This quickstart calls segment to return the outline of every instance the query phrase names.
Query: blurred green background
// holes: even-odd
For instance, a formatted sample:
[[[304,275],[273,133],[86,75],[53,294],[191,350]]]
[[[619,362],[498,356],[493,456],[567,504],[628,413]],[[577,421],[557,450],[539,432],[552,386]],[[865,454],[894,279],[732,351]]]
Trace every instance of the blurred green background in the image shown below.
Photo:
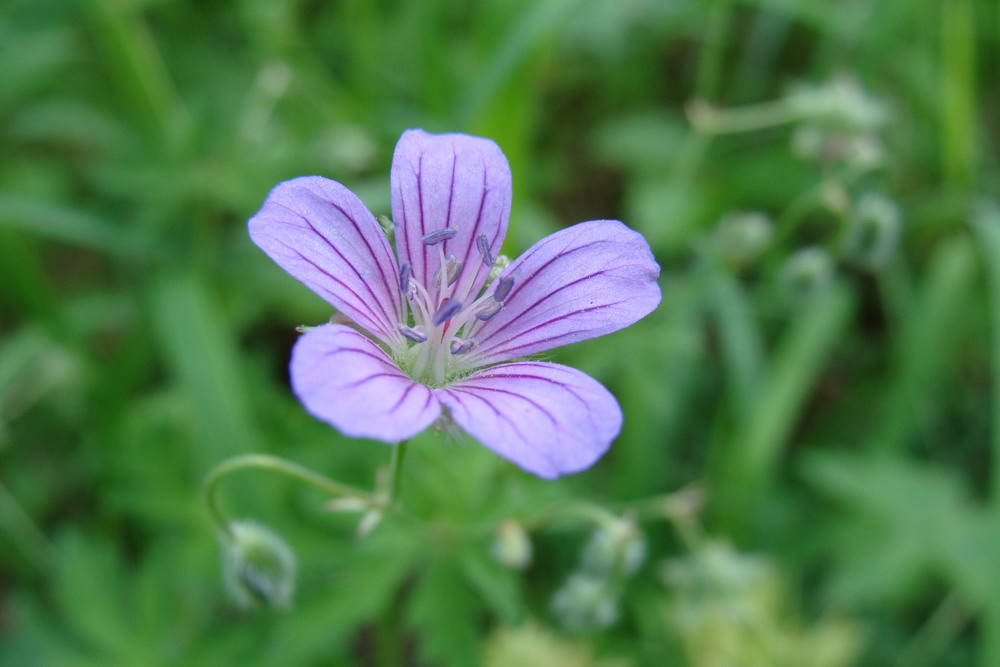
[[[228,0],[5,0],[0,7],[0,665],[693,665],[697,666],[1000,665],[1000,173],[1000,9],[991,0],[480,0]],[[414,441],[403,472],[403,504],[416,521],[388,517],[363,541],[354,536],[358,515],[328,512],[322,494],[260,471],[235,474],[221,490],[228,515],[259,519],[284,536],[298,555],[300,580],[292,610],[239,610],[222,583],[218,540],[197,495],[204,475],[226,456],[255,451],[284,456],[348,483],[369,487],[389,448],[345,438],[308,416],[290,393],[285,369],[297,324],[326,321],[329,307],[252,247],[244,225],[276,182],[317,173],[352,187],[376,214],[389,214],[388,168],[395,140],[408,127],[490,136],[510,158],[516,195],[505,252],[514,256],[547,233],[581,220],[618,217],[647,236],[663,268],[663,306],[629,330],[553,352],[549,358],[583,368],[609,386],[622,403],[626,427],[610,453],[591,471],[552,483],[535,479],[469,442],[427,433]],[[521,533],[495,529],[506,518],[529,532],[534,554],[530,566],[502,556]],[[595,525],[582,501],[607,507]]]

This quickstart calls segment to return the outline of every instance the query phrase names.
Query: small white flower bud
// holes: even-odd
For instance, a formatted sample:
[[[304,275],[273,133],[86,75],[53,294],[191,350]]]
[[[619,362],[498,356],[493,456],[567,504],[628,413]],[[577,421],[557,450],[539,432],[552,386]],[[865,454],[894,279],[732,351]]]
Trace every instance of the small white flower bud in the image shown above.
[[[899,208],[893,201],[874,193],[867,193],[861,197],[848,219],[842,252],[850,259],[870,269],[880,269],[894,253],[898,242],[902,226]]]
[[[611,626],[617,621],[620,614],[618,603],[619,594],[605,579],[584,573],[575,573],[569,579],[553,596],[551,606],[553,612],[565,628],[575,631],[604,628]]]
[[[714,247],[725,261],[738,267],[743,267],[753,262],[767,248],[772,236],[772,221],[767,215],[757,212],[734,212],[721,219],[713,235]]]
[[[646,546],[642,533],[634,522],[627,519],[622,519],[611,526],[603,527],[593,534],[584,551],[582,559],[582,569],[588,573],[610,579],[630,576],[636,572],[645,559]]]
[[[828,252],[819,246],[812,246],[798,250],[789,258],[781,269],[779,277],[781,285],[792,304],[801,304],[822,290],[834,279],[834,263]]]
[[[224,577],[230,591],[238,603],[245,608],[260,604],[281,608],[289,608],[294,593],[296,574],[296,562],[293,552],[286,542],[275,533],[261,524],[251,521],[234,521],[228,525],[230,536],[223,541]]]
[[[505,520],[498,525],[491,548],[491,552],[494,558],[503,565],[511,569],[522,570],[529,566],[533,557],[533,546],[529,536],[520,523],[513,520]]]

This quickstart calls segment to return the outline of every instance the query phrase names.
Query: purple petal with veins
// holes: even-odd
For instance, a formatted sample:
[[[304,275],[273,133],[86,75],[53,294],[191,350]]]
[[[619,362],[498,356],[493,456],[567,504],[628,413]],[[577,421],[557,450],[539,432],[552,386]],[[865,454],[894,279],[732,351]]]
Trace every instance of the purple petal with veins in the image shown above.
[[[431,135],[421,130],[407,130],[401,137],[395,151],[391,172],[392,208],[398,253],[401,260],[411,263],[413,277],[426,286],[435,301],[440,295],[430,279],[439,265],[435,248],[426,246],[422,239],[430,233],[446,228],[456,229],[454,238],[442,242],[445,254],[454,255],[464,266],[451,293],[461,300],[478,293],[488,277],[489,269],[478,260],[477,237],[482,234],[487,238],[486,246],[493,255],[498,253],[506,233],[511,197],[511,177],[507,160],[494,141],[458,134]]]
[[[436,392],[441,402],[448,407],[454,420],[484,445],[528,471],[544,478],[551,478],[587,469],[605,452],[622,427],[622,415],[616,400],[599,382],[579,371],[559,364],[536,362],[520,362],[500,365],[479,371]]]
[[[397,268],[390,246],[374,217],[356,196],[339,183],[313,175],[282,182],[270,192],[261,209],[248,223],[251,239],[284,269],[369,332],[387,343],[400,340],[396,325],[403,312],[399,292],[395,288]]]
[[[549,235],[506,268],[505,275],[517,274],[524,277],[514,284],[504,300],[504,308],[493,318],[481,325],[475,332],[480,343],[476,355],[480,364],[494,363],[537,353],[556,347],[606,334],[627,326],[648,314],[658,305],[661,295],[657,281],[659,269],[646,242],[641,235],[617,221],[602,220],[582,223]]]
[[[314,416],[334,426],[346,435],[397,443],[411,437],[427,428],[440,414],[440,404],[431,389],[410,379],[378,345],[357,331],[342,325],[322,325],[301,336],[293,349],[290,371],[293,390],[308,411]]]

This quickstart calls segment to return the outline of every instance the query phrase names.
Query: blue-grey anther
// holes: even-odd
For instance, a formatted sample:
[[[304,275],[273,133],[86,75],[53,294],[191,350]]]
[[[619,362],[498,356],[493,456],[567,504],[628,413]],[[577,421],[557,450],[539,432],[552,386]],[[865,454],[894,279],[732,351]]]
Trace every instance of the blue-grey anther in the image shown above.
[[[449,255],[445,261],[445,266],[447,270],[447,285],[451,285],[455,283],[459,276],[463,263],[457,260],[454,255]],[[432,280],[434,284],[440,284],[441,271],[440,267],[435,273]]]
[[[400,324],[398,327],[399,332],[406,338],[414,342],[419,343],[425,342],[427,340],[427,336],[413,328]]]
[[[514,284],[514,277],[509,276],[498,279],[493,296],[497,301],[503,302],[509,294]]]
[[[476,343],[475,338],[470,338],[463,341],[457,340],[452,341],[450,345],[450,350],[451,354],[456,355],[464,354],[472,350]]]
[[[433,315],[432,320],[434,325],[440,325],[450,319],[462,309],[462,303],[457,299],[451,298],[444,302]]]
[[[430,246],[435,245],[438,243],[452,239],[457,234],[457,230],[450,228],[445,228],[423,235],[422,240],[423,244]]]
[[[503,303],[494,299],[490,299],[476,314],[476,318],[482,321],[487,321],[491,319],[501,311],[503,307]]]
[[[488,238],[485,234],[478,234],[476,241],[477,248],[481,255],[483,264],[490,268],[494,264],[495,260],[490,250]]]
[[[400,266],[399,277],[399,285],[401,292],[406,293],[409,291],[411,271],[411,265],[405,262]]]

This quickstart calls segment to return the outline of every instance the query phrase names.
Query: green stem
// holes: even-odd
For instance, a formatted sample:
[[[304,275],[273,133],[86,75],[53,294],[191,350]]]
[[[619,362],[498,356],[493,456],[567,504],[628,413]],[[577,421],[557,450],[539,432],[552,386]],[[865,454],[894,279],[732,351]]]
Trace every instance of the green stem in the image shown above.
[[[535,530],[556,522],[568,519],[582,519],[600,526],[613,527],[622,520],[603,507],[589,502],[564,502],[544,509],[522,521],[522,526],[528,531]]]
[[[701,100],[697,100],[688,105],[686,112],[691,125],[701,133],[708,135],[718,135],[751,132],[791,124],[809,118],[814,112],[796,108],[783,98],[751,105],[721,109],[710,105]]]
[[[6,529],[13,541],[30,561],[40,569],[45,569],[52,560],[53,549],[48,539],[4,484],[0,484],[0,528]]]
[[[914,667],[931,664],[942,655],[946,647],[954,641],[971,619],[971,615],[953,592],[941,602],[917,633],[902,650],[896,663],[901,666]]]
[[[723,63],[726,49],[731,43],[729,36],[731,29],[731,0],[715,0],[710,10],[696,75],[695,90],[696,98],[703,100],[716,100],[718,96],[723,68]]]
[[[213,521],[227,539],[233,538],[228,523],[218,505],[217,488],[223,478],[234,471],[250,468],[263,469],[281,473],[305,483],[333,496],[355,498],[374,508],[382,507],[383,503],[374,495],[328,478],[289,460],[264,454],[248,454],[227,459],[214,468],[205,479],[202,489],[202,499]]]
[[[399,495],[400,482],[401,478],[400,473],[405,456],[406,451],[407,441],[403,441],[393,446],[388,470],[387,487],[387,496],[385,502],[385,508],[391,508],[394,504]]]

